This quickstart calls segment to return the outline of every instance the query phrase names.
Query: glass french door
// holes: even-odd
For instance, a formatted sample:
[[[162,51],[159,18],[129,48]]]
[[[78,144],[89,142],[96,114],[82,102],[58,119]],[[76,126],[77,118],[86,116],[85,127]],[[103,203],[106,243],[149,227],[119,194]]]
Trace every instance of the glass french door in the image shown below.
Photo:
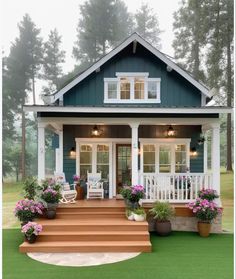
[[[131,144],[117,144],[116,147],[116,179],[117,195],[122,187],[122,186],[127,185],[131,185]]]

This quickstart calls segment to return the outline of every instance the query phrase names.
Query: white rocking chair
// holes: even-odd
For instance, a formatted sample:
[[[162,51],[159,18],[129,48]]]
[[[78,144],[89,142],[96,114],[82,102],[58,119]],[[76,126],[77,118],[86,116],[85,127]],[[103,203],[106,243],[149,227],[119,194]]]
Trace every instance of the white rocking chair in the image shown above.
[[[87,173],[87,199],[94,198],[99,198],[104,199],[104,193],[103,182],[101,182],[101,173]]]
[[[62,197],[60,200],[61,203],[75,203],[75,200],[77,196],[77,192],[75,189],[75,184],[71,184],[71,185],[67,182],[66,182],[65,178],[65,174],[63,173],[58,173],[54,172],[55,181],[58,183],[62,185],[61,193]],[[71,189],[72,188],[74,189]]]

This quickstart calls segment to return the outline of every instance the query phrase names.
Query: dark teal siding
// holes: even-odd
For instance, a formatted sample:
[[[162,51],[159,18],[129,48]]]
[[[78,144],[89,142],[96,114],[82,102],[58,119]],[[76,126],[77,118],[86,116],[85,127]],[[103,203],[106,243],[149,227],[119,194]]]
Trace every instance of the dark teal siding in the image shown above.
[[[136,54],[132,54],[132,44],[118,54],[103,65],[98,73],[93,73],[71,89],[64,95],[64,106],[72,105],[95,106],[100,106],[104,105],[103,101],[104,97],[104,77],[115,77],[115,72],[149,72],[149,77],[161,78],[161,104],[152,104],[153,106],[162,107],[172,107],[194,106],[198,107],[201,106],[201,95],[198,89],[197,89],[185,79],[175,71],[169,72],[166,71],[166,64],[161,61],[138,43]],[[143,106],[148,106],[144,104]]]
[[[87,138],[91,137],[91,133],[93,126],[77,125],[63,125],[63,140],[64,146],[63,155],[64,153],[63,162],[63,168],[66,175],[66,179],[72,183],[72,177],[76,172],[76,163],[75,159],[70,159],[70,149],[76,146],[75,138]],[[190,172],[203,172],[203,145],[200,146],[196,143],[200,136],[201,130],[201,126],[175,126],[176,136],[178,138],[191,138],[190,148],[195,147],[197,148],[198,155],[195,157],[190,157]],[[129,126],[122,126],[116,125],[118,126],[98,126],[103,132],[101,138],[131,138],[131,130]],[[168,127],[166,126],[150,126],[147,125],[139,127],[139,138],[163,138]]]

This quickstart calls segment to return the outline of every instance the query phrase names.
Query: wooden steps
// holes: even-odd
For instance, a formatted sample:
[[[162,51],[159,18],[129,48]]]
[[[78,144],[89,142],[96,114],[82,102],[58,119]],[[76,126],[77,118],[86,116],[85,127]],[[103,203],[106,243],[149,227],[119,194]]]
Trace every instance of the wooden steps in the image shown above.
[[[43,232],[39,235],[36,243],[32,244],[25,242],[20,245],[20,252],[24,253],[31,252],[118,252],[151,252],[151,246],[147,222],[136,222],[127,220],[125,216],[125,209],[123,201],[113,201],[110,202],[106,201],[80,201],[79,203],[66,205],[60,205],[57,210],[57,215],[56,219],[50,220],[41,218],[37,222],[43,225]]]

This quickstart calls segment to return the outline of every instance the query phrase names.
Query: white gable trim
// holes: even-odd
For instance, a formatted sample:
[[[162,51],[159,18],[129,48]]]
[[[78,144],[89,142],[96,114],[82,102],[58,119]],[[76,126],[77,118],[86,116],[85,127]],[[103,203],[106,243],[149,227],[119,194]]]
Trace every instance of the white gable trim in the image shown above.
[[[62,96],[69,90],[89,75],[100,67],[118,53],[131,43],[135,40],[147,49],[170,67],[181,75],[192,84],[201,91],[201,93],[210,98],[212,95],[208,89],[200,83],[197,81],[190,75],[169,59],[163,54],[147,42],[136,33],[134,33],[129,37],[122,43],[94,64],[86,70],[76,78],[52,96],[51,101],[54,102]]]

